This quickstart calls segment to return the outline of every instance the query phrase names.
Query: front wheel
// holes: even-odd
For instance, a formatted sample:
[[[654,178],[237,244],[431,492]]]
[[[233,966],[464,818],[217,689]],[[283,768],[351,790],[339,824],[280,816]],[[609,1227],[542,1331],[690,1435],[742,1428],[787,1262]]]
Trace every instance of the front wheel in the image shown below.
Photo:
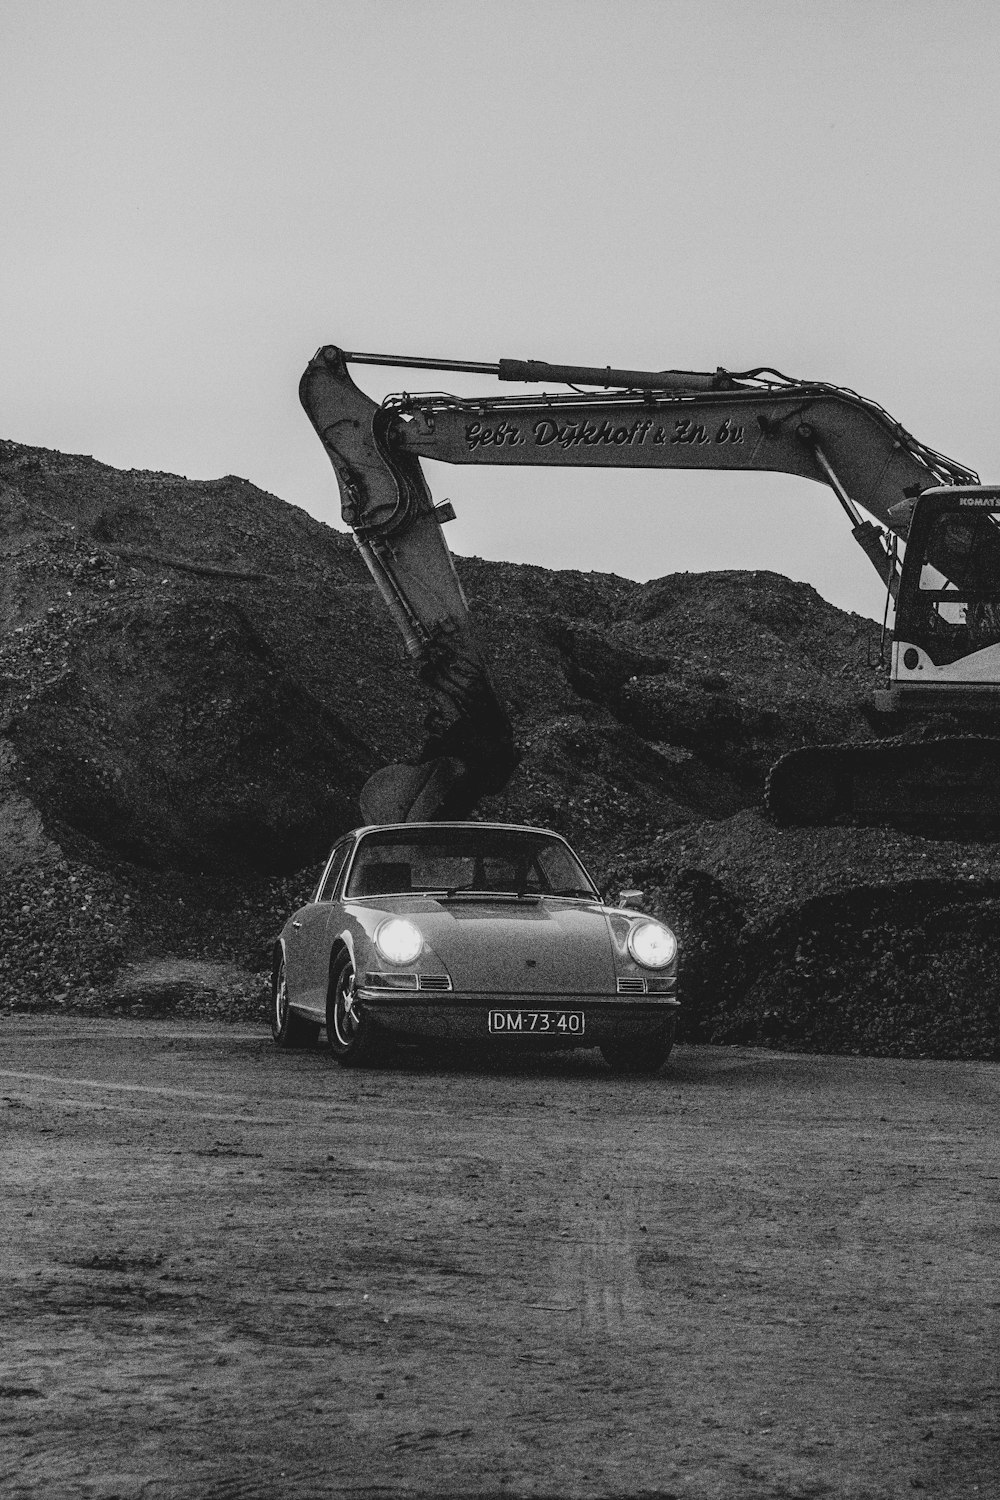
[[[672,1023],[668,1028],[646,1033],[623,1040],[601,1044],[600,1050],[612,1071],[619,1074],[652,1075],[659,1071],[671,1053],[674,1040],[675,1027]]]
[[[368,1066],[379,1061],[384,1054],[384,1042],[373,1023],[357,1007],[354,964],[346,952],[340,957],[331,974],[326,1010],[327,1020],[327,1038],[329,1049],[341,1067]]]
[[[288,992],[286,966],[282,957],[272,979],[271,1028],[275,1044],[282,1049],[305,1048],[314,1044],[319,1034],[319,1026],[302,1018],[290,1006]]]

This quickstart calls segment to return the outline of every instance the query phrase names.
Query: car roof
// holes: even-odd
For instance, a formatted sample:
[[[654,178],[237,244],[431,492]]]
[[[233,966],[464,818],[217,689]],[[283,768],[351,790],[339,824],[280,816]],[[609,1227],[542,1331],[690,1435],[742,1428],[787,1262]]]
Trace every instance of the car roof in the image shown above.
[[[464,820],[447,821],[410,822],[387,824],[365,825],[351,830],[351,834],[346,836],[359,836],[377,831],[383,832],[392,831],[407,832],[419,829],[452,830],[484,829],[498,831],[539,834],[567,841],[564,836],[550,829],[529,825],[520,825],[507,823]]]

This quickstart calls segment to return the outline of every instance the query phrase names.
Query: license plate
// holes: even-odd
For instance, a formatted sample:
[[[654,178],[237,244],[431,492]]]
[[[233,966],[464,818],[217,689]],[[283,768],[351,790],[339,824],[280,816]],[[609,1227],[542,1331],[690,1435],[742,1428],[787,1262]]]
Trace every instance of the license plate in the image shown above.
[[[488,1029],[491,1034],[549,1036],[555,1038],[583,1035],[585,1028],[585,1013],[580,1011],[521,1010],[490,1010],[488,1018]]]

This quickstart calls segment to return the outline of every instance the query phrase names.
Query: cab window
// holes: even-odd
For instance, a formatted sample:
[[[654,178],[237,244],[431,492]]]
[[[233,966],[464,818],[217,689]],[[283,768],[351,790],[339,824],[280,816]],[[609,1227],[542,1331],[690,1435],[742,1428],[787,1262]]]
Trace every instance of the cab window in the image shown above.
[[[963,597],[994,598],[1000,593],[1000,537],[996,515],[992,513],[946,511],[936,517],[927,538],[919,588],[930,591],[953,591]]]
[[[935,518],[926,539],[912,621],[906,621],[907,637],[923,647],[938,666],[956,660],[1000,641],[1000,531],[997,514],[985,511],[944,511]]]

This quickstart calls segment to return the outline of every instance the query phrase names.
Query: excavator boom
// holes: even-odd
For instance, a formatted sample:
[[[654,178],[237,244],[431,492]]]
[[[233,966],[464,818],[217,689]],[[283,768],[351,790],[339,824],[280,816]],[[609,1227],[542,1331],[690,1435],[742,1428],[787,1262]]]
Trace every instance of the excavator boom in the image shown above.
[[[829,485],[831,467],[846,495],[888,527],[895,525],[889,508],[915,487],[977,482],[972,470],[927,449],[871,402],[832,387],[792,383],[726,390],[596,394],[590,396],[502,397],[476,402],[431,396],[391,398],[388,409],[397,412],[391,438],[398,452],[455,463],[610,466],[786,472]]]

